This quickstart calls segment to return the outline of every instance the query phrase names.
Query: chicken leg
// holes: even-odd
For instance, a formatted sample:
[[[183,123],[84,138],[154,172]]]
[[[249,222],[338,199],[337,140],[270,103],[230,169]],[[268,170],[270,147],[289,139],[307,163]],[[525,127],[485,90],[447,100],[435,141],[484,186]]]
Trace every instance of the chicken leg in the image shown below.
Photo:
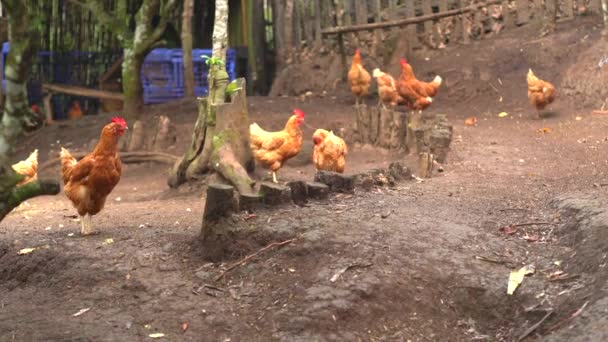
[[[85,215],[81,217],[81,234],[82,236],[91,235],[95,233],[94,229],[92,227],[92,216],[88,214],[85,214]]]
[[[277,178],[276,173],[277,172],[273,171],[272,170],[273,182],[278,184],[278,182]]]

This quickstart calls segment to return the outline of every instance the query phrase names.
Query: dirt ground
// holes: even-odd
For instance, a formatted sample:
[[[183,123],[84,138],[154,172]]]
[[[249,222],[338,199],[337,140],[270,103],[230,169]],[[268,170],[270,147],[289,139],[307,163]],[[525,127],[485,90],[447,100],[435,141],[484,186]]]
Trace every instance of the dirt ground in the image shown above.
[[[575,96],[559,96],[542,119],[537,119],[526,98],[525,75],[529,67],[559,87],[562,72],[576,61],[579,54],[599,39],[598,18],[589,18],[561,24],[557,34],[541,39],[531,27],[521,27],[471,45],[409,57],[421,78],[441,73],[446,81],[430,111],[447,113],[454,126],[455,138],[445,171],[421,182],[415,180],[351,195],[335,195],[325,202],[310,202],[305,206],[287,206],[259,212],[249,222],[252,231],[273,232],[264,239],[253,240],[225,262],[214,264],[201,259],[197,244],[204,203],[203,186],[187,186],[171,191],[166,186],[166,164],[126,165],[122,178],[103,211],[93,221],[101,234],[80,238],[74,210],[63,194],[29,201],[0,223],[0,341],[148,341],[151,334],[164,333],[163,341],[513,341],[549,313],[553,312],[527,338],[557,341],[606,341],[608,226],[607,192],[608,118],[578,104]],[[340,127],[354,121],[353,99],[340,90],[323,98],[250,98],[251,119],[268,129],[280,129],[294,105],[306,111],[306,136],[316,127]],[[43,129],[19,148],[19,158],[39,147],[42,162],[56,155],[60,145],[85,150],[108,117],[96,116]],[[169,153],[178,155],[186,145],[197,109],[192,99],[150,107],[150,116],[168,114],[178,127],[178,143]],[[410,161],[407,157],[356,145],[349,156],[347,174],[387,165],[394,160]],[[215,282],[214,278],[233,263],[270,242],[294,236],[297,241],[257,257]],[[315,170],[303,157],[278,173],[282,180],[311,179]],[[506,294],[510,270],[533,264],[536,273],[528,275],[512,297]],[[59,178],[59,170],[45,169],[40,176]],[[464,119],[476,115],[477,126],[464,126]],[[38,247],[31,254],[17,255],[20,249]]]

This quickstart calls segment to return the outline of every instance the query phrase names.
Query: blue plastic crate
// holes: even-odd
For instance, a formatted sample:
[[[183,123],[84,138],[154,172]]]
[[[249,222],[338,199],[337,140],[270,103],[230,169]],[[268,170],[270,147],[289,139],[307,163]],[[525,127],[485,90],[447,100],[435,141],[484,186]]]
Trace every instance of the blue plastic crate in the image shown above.
[[[206,55],[210,56],[212,53],[212,49],[193,49],[192,55],[193,57],[193,69],[195,81],[194,92],[196,96],[203,96],[208,94],[208,73],[209,69],[201,55]],[[236,51],[233,49],[227,49],[226,62],[226,69],[231,81],[236,78]],[[177,48],[175,56],[179,78],[178,84],[179,83],[181,87],[185,87],[184,72],[183,65],[182,50]]]
[[[141,73],[142,83],[144,94],[144,104],[168,102],[167,101],[183,97],[184,92],[183,85],[179,85],[179,72],[176,61],[181,58],[180,54],[177,54],[175,49],[153,49],[146,57],[142,66]]]

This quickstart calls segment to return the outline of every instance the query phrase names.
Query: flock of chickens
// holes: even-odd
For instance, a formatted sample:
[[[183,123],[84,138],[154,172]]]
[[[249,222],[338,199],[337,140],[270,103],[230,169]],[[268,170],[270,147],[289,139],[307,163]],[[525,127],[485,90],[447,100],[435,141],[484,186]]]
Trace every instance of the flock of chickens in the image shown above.
[[[422,111],[430,106],[442,83],[442,77],[436,76],[432,82],[421,81],[417,79],[410,64],[404,58],[400,60],[401,71],[400,77],[396,80],[389,74],[377,68],[373,70],[372,76],[376,79],[379,101],[386,109],[386,103],[393,107],[404,104],[408,109]],[[541,110],[554,101],[556,94],[556,90],[553,84],[539,79],[530,68],[527,75],[528,97],[531,105],[535,107],[539,117]],[[359,105],[360,99],[368,95],[372,78],[363,65],[360,50],[356,49],[348,75],[351,91],[356,97],[356,104]]]
[[[80,217],[82,236],[95,233],[90,218],[102,210],[107,197],[120,180],[122,169],[118,146],[118,141],[128,128],[124,118],[114,117],[109,124],[103,127],[99,141],[92,152],[78,162],[67,149],[62,148],[60,154],[65,196],[72,202]],[[301,128],[305,115],[301,110],[295,109],[282,131],[274,132],[265,131],[256,123],[250,124],[250,147],[256,160],[265,167],[271,170],[274,183],[278,182],[276,173],[286,161],[300,153],[303,141],[303,134]],[[401,74],[398,80],[378,69],[373,70],[373,75],[377,82],[379,99],[383,106],[387,104],[393,107],[402,104],[410,109],[421,111],[430,106],[442,82],[442,78],[438,76],[431,82],[419,81],[415,76],[412,67],[405,59],[401,59]],[[348,148],[344,141],[332,132],[317,128],[312,137],[314,145],[312,159],[316,169],[344,173]],[[528,96],[531,104],[539,111],[543,109],[556,98],[556,90],[552,84],[538,79],[530,69],[527,76],[528,88]],[[360,99],[368,94],[371,82],[370,73],[363,67],[360,52],[357,48],[348,77],[352,92],[357,96],[357,105]],[[35,150],[27,159],[12,166],[15,171],[24,177],[17,186],[22,186],[37,179],[38,150]]]
[[[118,141],[128,128],[125,119],[118,117],[114,117],[109,124],[103,127],[100,138],[93,151],[78,161],[65,148],[61,148],[60,156],[62,169],[62,176],[66,197],[70,200],[80,216],[81,228],[81,235],[88,235],[96,233],[92,226],[92,216],[97,214],[103,209],[107,197],[118,183],[122,172],[122,166],[119,154]],[[274,183],[278,182],[276,174],[286,160],[295,156],[300,152],[303,140],[301,125],[304,119],[304,113],[296,108],[286,124],[284,130],[277,132],[267,132],[254,123],[250,125],[250,146],[256,160],[266,167],[271,169]],[[347,153],[347,147],[343,140],[333,134],[333,132],[318,128],[313,135],[314,146],[312,158],[317,169],[343,173],[345,166],[345,157]],[[37,179],[38,159],[38,150],[35,150],[27,159],[12,166],[16,173],[24,177],[16,186],[22,186]]]

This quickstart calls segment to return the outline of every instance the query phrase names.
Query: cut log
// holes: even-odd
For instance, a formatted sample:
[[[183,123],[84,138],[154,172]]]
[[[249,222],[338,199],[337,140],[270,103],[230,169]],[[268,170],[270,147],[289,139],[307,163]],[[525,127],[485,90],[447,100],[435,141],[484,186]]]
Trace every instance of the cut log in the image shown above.
[[[220,224],[221,218],[226,217],[232,213],[235,209],[234,200],[234,189],[231,185],[217,184],[210,184],[207,189],[207,193],[205,203],[205,207],[203,217],[202,228],[200,237],[203,243],[217,241],[219,236],[223,235],[223,229],[225,225]]]
[[[306,203],[308,198],[307,191],[307,187],[305,182],[301,181],[293,181],[286,184],[290,188],[291,192],[291,198],[295,204],[300,205],[302,205]]]
[[[391,148],[391,137],[393,133],[393,115],[397,113],[392,110],[385,108],[380,107],[379,110],[378,135],[377,140],[377,145],[384,148]]]
[[[262,201],[262,197],[258,194],[239,194],[239,198],[238,203],[239,211],[244,211],[253,212],[257,210],[261,207]]]
[[[327,199],[328,196],[330,191],[328,186],[322,183],[316,182],[307,182],[306,184],[308,197],[314,199],[318,200],[322,200]]]
[[[132,152],[120,153],[120,159],[123,164],[138,163],[150,162],[154,162],[170,164],[174,164],[178,158],[177,156],[159,152],[148,152],[143,151],[139,152]],[[59,158],[48,160],[48,161],[38,166],[38,171],[39,173],[46,169],[60,164],[61,159]],[[81,159],[91,152],[75,152],[71,155],[78,160]],[[96,145],[97,141],[93,144]]]
[[[433,155],[427,152],[423,152],[419,154],[418,163],[418,177],[425,178],[429,178],[431,177],[434,164],[433,161]]]
[[[449,123],[446,116],[437,114],[436,118],[436,122],[432,129],[430,133],[429,141],[430,151],[434,156],[435,160],[440,163],[445,163],[447,159],[448,151],[449,153],[453,134],[453,127]]]
[[[332,192],[338,192],[349,193],[354,191],[354,176],[346,176],[335,172],[325,171],[319,171],[315,174],[314,181],[322,183],[327,185]]]
[[[267,205],[279,205],[289,203],[291,200],[291,189],[287,186],[268,182],[264,182],[260,184],[260,194],[262,198],[262,202]]]
[[[380,113],[378,109],[379,108],[365,108],[369,111],[370,121],[369,135],[370,143],[374,144],[378,144],[379,130],[379,123],[380,125],[379,119]]]

